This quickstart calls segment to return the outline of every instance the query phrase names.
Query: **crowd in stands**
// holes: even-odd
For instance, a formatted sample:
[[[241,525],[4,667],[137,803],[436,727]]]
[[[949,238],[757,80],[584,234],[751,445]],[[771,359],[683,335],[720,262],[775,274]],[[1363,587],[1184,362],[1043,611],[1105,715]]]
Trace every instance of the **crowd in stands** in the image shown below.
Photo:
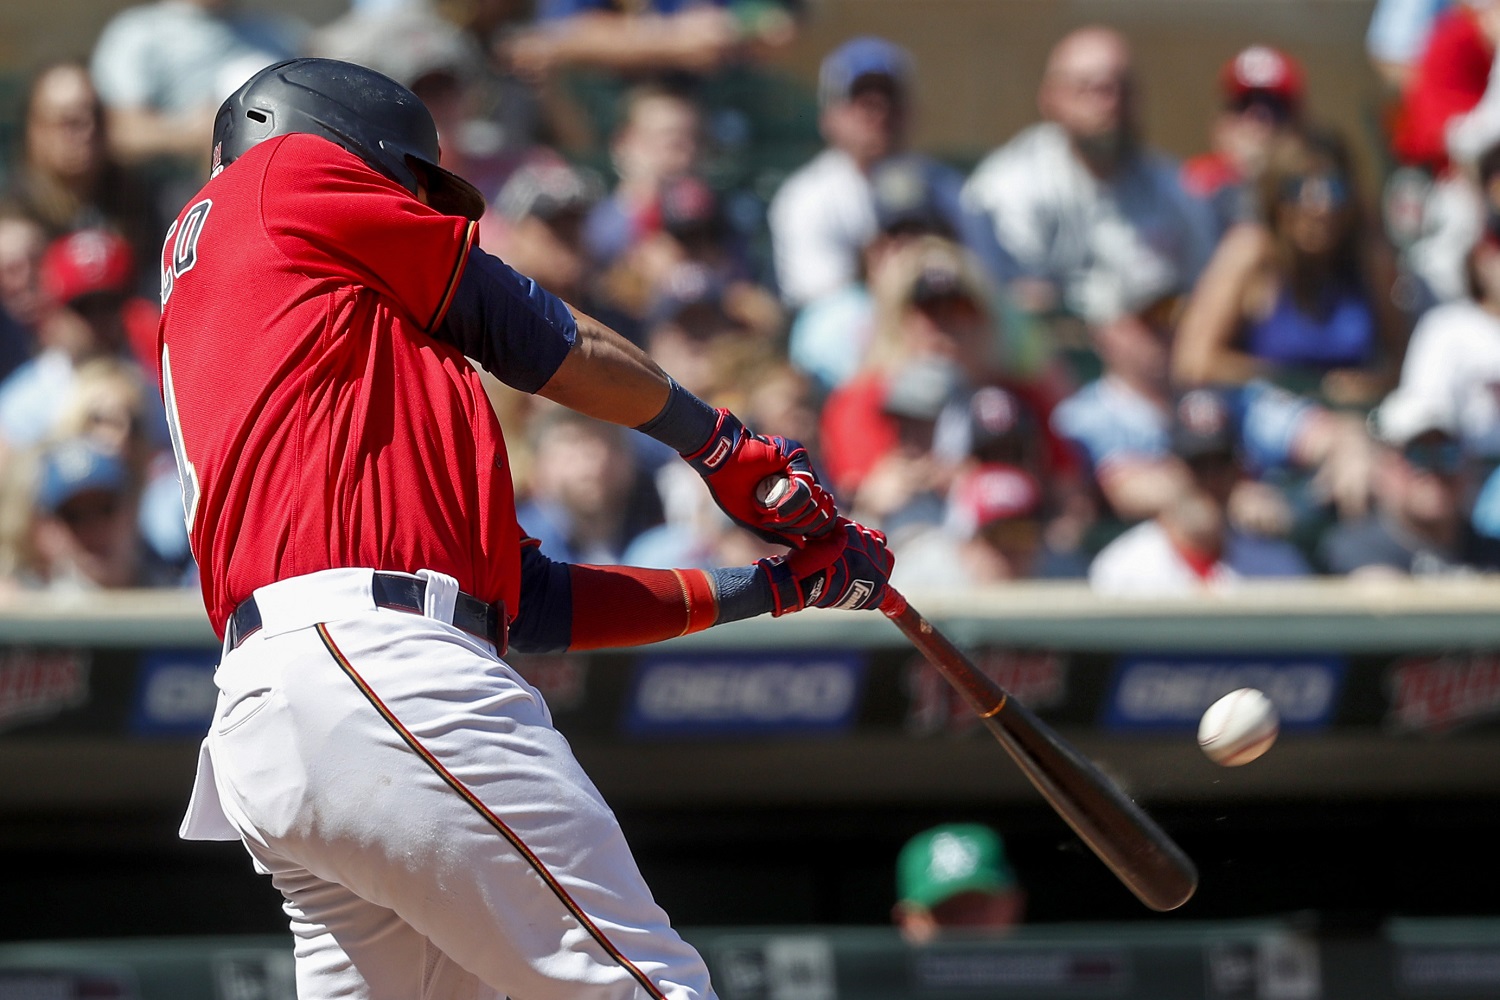
[[[1024,578],[1076,578],[1112,595],[1189,594],[1263,576],[1477,574],[1500,568],[1500,26],[1500,0],[1378,0],[1365,43],[1388,108],[1375,165],[1356,163],[1351,125],[1317,120],[1299,61],[1270,45],[1248,44],[1210,81],[1221,99],[1200,155],[1181,161],[1153,147],[1141,123],[1133,46],[1108,24],[1085,25],[1056,40],[1037,85],[1039,119],[973,163],[950,163],[913,146],[918,66],[898,40],[854,36],[825,54],[815,86],[795,87],[766,60],[794,40],[807,13],[790,0],[358,0],[338,19],[318,26],[241,10],[230,0],[148,0],[117,13],[77,57],[31,71],[0,172],[0,581],[11,590],[195,585],[156,363],[156,307],[165,227],[207,175],[212,116],[220,101],[258,68],[296,53],[363,62],[410,87],[434,113],[445,161],[490,199],[480,230],[484,248],[644,347],[689,390],[739,413],[758,431],[804,441],[848,514],[889,533],[898,588],[968,587]],[[493,382],[491,395],[511,447],[522,525],[557,559],[662,566],[740,565],[768,550],[725,520],[690,469],[645,436],[591,421]]]

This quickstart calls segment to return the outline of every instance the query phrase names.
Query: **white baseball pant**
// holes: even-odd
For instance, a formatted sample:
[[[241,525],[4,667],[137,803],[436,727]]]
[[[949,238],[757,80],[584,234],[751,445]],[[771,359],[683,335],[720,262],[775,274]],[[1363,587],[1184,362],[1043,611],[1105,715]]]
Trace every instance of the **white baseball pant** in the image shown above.
[[[182,834],[187,839],[240,839],[283,894],[294,937],[298,996],[304,1000],[460,1000],[507,996],[517,1000],[706,1000],[713,997],[706,966],[651,898],[614,816],[576,761],[538,693],[483,641],[449,624],[457,586],[451,577],[428,572],[427,615],[376,608],[369,570],[327,570],[279,582],[255,592],[264,626],[226,654],[215,675],[220,694]]]

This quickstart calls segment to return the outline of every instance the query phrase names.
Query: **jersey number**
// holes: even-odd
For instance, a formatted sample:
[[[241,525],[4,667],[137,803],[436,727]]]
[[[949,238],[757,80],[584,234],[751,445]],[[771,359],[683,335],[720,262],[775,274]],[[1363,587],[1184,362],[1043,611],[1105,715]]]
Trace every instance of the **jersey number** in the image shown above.
[[[190,541],[200,494],[198,474],[188,456],[184,442],[171,371],[169,347],[163,343],[161,361],[162,386],[170,439],[182,490],[184,513]]]
[[[161,264],[160,298],[163,308],[171,296],[176,280],[192,269],[196,262],[198,242],[212,204],[212,200],[206,199],[191,206],[184,214],[180,222],[174,221],[165,238]]]

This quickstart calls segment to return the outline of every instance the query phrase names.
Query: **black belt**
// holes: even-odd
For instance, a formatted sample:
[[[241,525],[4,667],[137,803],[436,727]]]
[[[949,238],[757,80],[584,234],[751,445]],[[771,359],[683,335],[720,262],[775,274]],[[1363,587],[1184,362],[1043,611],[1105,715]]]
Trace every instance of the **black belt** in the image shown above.
[[[508,622],[501,606],[484,602],[464,592],[458,592],[451,625],[491,643],[503,654],[506,648]],[[373,575],[372,590],[375,604],[380,607],[419,614],[424,613],[427,580],[402,574],[376,571]],[[228,647],[234,649],[250,635],[262,627],[261,614],[253,596],[240,603],[229,618],[226,628]]]

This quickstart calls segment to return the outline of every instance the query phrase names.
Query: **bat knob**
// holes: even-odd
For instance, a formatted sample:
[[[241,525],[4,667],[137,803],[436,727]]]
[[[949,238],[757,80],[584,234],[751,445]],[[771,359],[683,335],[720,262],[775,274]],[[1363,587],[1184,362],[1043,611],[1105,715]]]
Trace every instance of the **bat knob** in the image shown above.
[[[782,476],[771,476],[762,480],[757,486],[755,492],[757,501],[764,507],[768,509],[774,508],[793,488],[793,484],[789,478]]]

